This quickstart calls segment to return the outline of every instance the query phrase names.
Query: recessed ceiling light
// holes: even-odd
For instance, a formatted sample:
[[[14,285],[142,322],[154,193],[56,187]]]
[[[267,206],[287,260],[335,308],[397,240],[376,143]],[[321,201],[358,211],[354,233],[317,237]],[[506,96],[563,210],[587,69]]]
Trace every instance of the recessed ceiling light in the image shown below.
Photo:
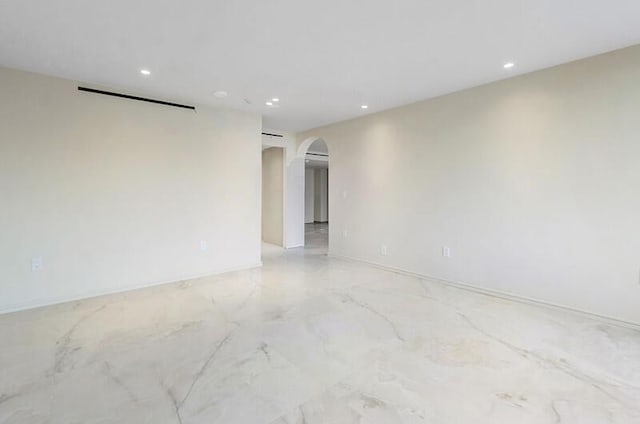
[[[151,74],[151,72],[150,71],[146,69],[142,69],[141,71],[140,69],[140,73],[143,75],[147,76]]]
[[[361,105],[361,108],[364,109],[368,109],[368,105]]]
[[[514,67],[516,65],[512,62],[507,62],[509,63],[506,63],[502,66],[506,69],[509,69]]]
[[[273,103],[269,101],[268,100],[265,104],[268,106],[273,106]]]
[[[278,102],[281,100],[278,98],[273,98],[272,101],[274,102]]]
[[[218,98],[225,98],[229,95],[228,94],[226,91],[220,90],[222,91],[218,91],[214,92],[214,96]]]

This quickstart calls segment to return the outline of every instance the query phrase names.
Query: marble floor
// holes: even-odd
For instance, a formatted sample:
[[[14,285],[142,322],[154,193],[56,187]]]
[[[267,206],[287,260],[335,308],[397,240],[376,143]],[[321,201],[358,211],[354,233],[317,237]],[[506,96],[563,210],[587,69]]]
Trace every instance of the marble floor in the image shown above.
[[[412,423],[519,423],[574,423],[578,424],[640,423],[640,333],[575,314],[498,299],[326,256],[321,228],[309,228],[309,249],[265,249],[264,267],[0,316],[0,423],[100,423],[262,423],[267,424]]]
[[[305,245],[307,254],[326,254],[328,249],[328,237],[329,223],[309,223],[305,225]]]

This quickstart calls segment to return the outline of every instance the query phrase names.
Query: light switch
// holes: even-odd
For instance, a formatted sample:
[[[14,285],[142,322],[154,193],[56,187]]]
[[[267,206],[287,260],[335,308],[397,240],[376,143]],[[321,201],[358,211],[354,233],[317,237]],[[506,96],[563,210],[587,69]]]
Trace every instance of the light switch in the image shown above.
[[[33,272],[39,271],[42,269],[43,265],[43,261],[42,257],[33,257],[31,263],[31,268]]]

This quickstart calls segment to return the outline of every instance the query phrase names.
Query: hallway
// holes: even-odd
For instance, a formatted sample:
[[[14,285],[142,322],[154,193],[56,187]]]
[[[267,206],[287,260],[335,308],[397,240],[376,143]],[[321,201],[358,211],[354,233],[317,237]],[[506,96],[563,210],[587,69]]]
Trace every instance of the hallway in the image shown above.
[[[640,421],[640,333],[570,313],[498,299],[326,256],[321,246],[326,230],[308,226],[309,249],[294,249],[266,257],[264,267],[0,316],[0,337],[4,343],[0,355],[0,422],[9,424],[42,423],[262,423],[266,424],[381,423],[632,423]]]
[[[328,243],[329,223],[307,223],[305,226],[305,247],[307,254],[314,253],[327,253],[328,249]]]

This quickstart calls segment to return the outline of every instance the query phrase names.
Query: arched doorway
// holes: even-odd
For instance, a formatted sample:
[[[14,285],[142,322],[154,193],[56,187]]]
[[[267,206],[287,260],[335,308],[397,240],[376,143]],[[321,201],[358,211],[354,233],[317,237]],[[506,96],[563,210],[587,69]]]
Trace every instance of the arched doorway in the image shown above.
[[[329,226],[329,152],[326,142],[321,138],[304,140],[299,149],[299,155],[304,157],[304,180],[304,220],[305,248],[327,252],[328,248]]]

